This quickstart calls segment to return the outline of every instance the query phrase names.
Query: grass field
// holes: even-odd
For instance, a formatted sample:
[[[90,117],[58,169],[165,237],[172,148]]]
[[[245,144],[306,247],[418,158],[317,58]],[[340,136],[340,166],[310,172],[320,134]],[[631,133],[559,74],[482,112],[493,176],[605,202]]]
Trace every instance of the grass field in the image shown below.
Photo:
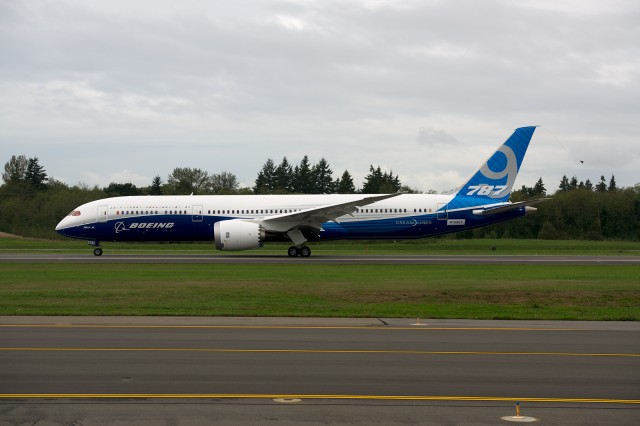
[[[0,263],[0,315],[183,315],[238,316],[397,317],[444,318],[601,320],[640,320],[640,266],[504,265],[309,265],[302,262],[293,265],[147,264],[48,264]],[[535,254],[543,255],[556,254],[639,255],[640,244],[613,242],[491,240],[424,240],[410,243],[338,243],[314,245],[314,254]],[[81,252],[91,256],[90,248],[82,243],[1,238],[0,252]],[[218,253],[210,245],[198,244],[104,245],[106,253],[174,252],[183,253]],[[287,245],[270,245],[263,253],[283,254]]]
[[[578,266],[556,265],[542,267],[525,265],[324,265],[224,265],[74,264],[0,264],[2,283],[0,287],[0,315],[167,315],[393,317],[515,319],[640,320],[640,268],[633,266]]]

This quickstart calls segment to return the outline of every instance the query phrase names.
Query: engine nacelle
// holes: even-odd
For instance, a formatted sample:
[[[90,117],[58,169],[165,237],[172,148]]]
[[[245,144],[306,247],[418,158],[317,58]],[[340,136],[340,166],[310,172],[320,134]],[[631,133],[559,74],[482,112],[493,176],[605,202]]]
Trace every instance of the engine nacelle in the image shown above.
[[[215,245],[218,250],[231,251],[247,250],[262,247],[265,237],[265,228],[258,224],[237,219],[232,220],[220,221],[214,224],[214,233]]]

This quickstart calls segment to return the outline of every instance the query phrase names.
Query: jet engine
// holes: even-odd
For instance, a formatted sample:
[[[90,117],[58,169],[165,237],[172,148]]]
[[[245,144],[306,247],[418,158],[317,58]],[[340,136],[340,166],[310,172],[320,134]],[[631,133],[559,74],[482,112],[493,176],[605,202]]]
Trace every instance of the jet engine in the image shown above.
[[[214,233],[215,245],[218,250],[231,251],[247,250],[262,247],[265,237],[265,232],[264,227],[258,224],[237,219],[232,220],[220,221],[214,224]]]

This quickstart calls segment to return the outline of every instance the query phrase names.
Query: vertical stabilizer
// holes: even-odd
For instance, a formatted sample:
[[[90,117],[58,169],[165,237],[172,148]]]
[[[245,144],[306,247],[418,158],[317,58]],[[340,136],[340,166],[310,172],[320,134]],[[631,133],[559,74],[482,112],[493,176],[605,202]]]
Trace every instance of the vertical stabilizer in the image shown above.
[[[482,205],[507,202],[530,141],[535,130],[535,126],[517,128],[504,144],[499,147],[488,160],[483,163],[480,167],[460,189],[456,194],[454,199],[445,207],[449,210]]]

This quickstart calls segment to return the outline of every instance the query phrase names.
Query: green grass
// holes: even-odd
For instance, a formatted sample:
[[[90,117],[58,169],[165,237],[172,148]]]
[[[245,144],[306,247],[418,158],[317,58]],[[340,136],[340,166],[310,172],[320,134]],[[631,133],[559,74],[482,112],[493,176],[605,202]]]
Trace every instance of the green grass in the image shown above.
[[[626,320],[640,320],[640,266],[503,265],[261,265],[33,264],[5,264],[0,264],[0,315],[180,315],[271,316],[395,317],[517,319]],[[436,254],[611,255],[640,256],[640,243],[608,241],[478,240],[461,240],[444,238],[398,242],[332,242],[312,245],[314,255]],[[246,255],[257,254],[283,255],[288,244],[270,244],[258,251],[227,253],[215,251],[213,244],[138,244],[108,243],[103,246],[106,254],[162,253]],[[0,238],[0,253],[84,253],[91,257],[91,248],[81,241],[70,240],[56,241],[10,238]]]
[[[602,320],[640,320],[640,266],[503,265],[301,265],[119,264],[22,264],[2,263],[0,267],[0,315],[179,315],[258,316],[381,317]]]

